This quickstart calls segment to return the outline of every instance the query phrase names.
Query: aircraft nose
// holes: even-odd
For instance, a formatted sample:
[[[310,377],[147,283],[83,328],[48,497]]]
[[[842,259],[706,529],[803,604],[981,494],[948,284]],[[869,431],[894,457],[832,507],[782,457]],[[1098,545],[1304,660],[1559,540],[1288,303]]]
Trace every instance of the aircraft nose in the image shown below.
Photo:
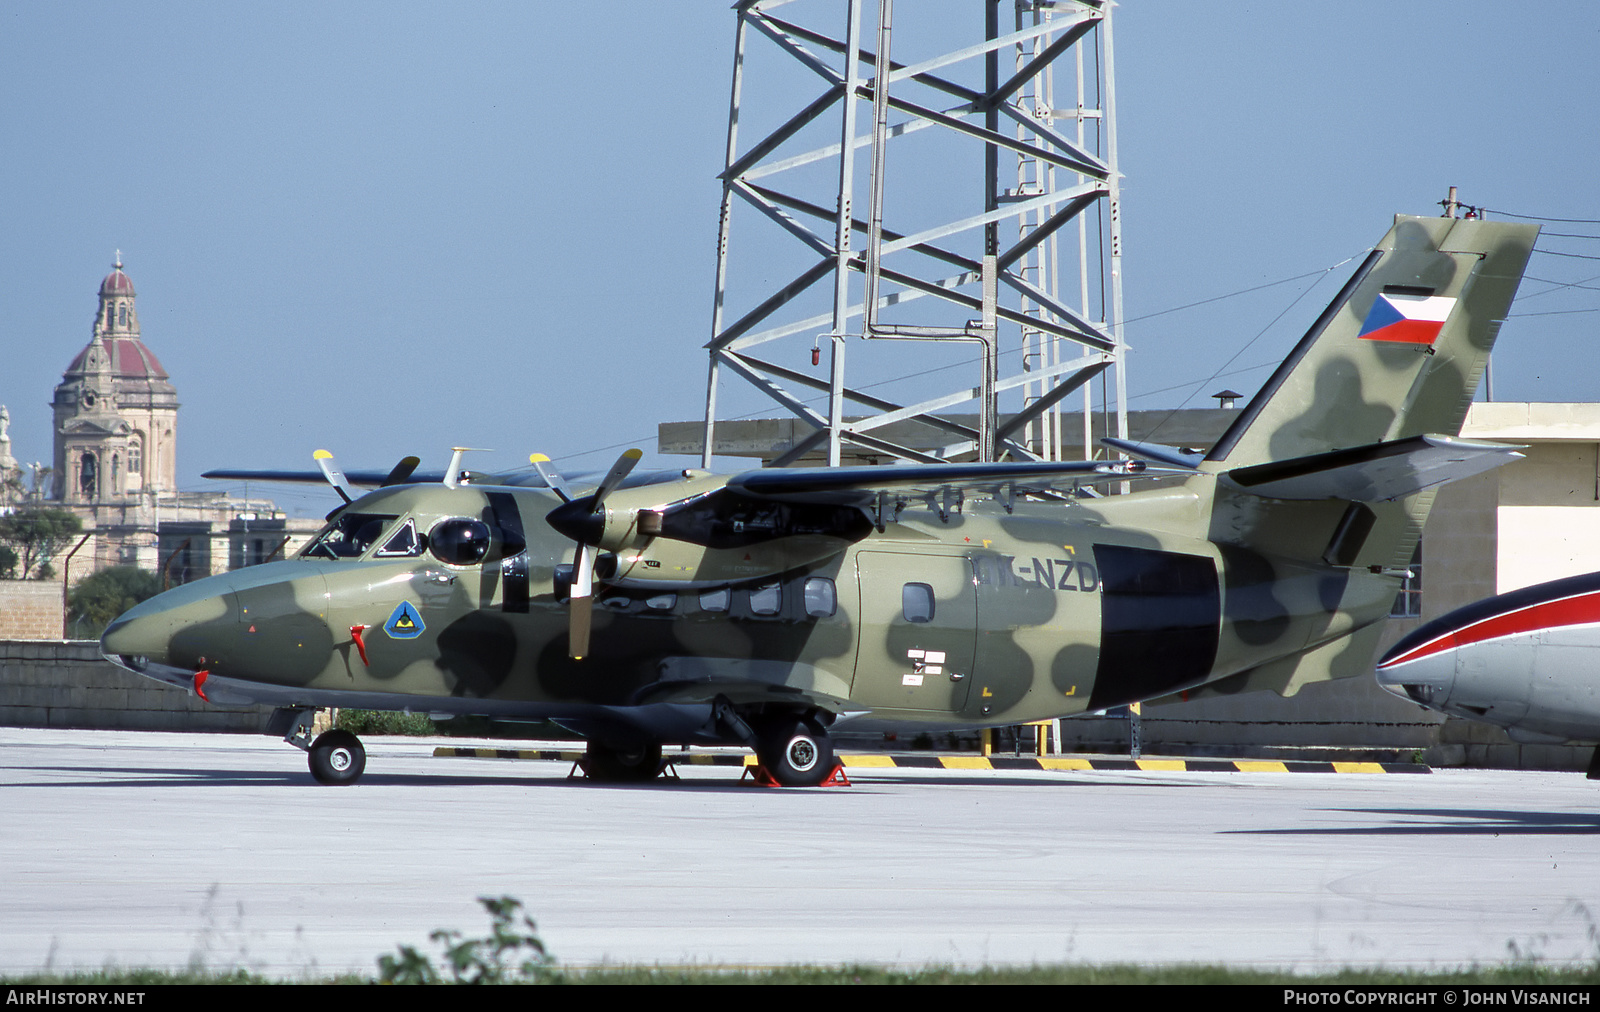
[[[132,658],[139,657],[164,663],[170,638],[170,630],[161,622],[146,616],[140,616],[126,613],[108,625],[99,643],[102,654],[111,658]]]
[[[228,587],[200,581],[159,595],[137,605],[112,622],[102,635],[100,646],[102,654],[119,665],[144,674],[156,666],[184,669],[191,672],[205,666],[203,655],[216,655],[213,642],[219,630],[225,631],[231,626]]]
[[[1448,700],[1455,681],[1457,656],[1454,649],[1443,649],[1427,653],[1390,653],[1380,662],[1375,673],[1380,686],[1390,692],[1426,706],[1439,708]]]

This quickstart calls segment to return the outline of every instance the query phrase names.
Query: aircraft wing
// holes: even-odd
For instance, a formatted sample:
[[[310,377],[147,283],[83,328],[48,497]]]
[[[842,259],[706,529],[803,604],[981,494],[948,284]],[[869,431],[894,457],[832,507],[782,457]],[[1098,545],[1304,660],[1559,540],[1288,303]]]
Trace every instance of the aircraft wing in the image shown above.
[[[1140,460],[1094,461],[929,464],[824,468],[772,468],[747,471],[731,477],[726,486],[732,491],[757,499],[861,505],[870,502],[881,493],[919,497],[951,490],[986,493],[1006,497],[1029,493],[1070,491],[1077,486],[1172,474],[1192,474],[1190,470],[1153,467]]]
[[[1102,437],[1101,442],[1106,445],[1139,458],[1153,461],[1175,467],[1190,470],[1196,469],[1203,462],[1204,453],[1183,448],[1132,440],[1125,440],[1113,437]]]
[[[214,469],[203,473],[201,477],[209,479],[237,481],[253,481],[326,485],[329,481],[321,470]],[[343,474],[351,485],[376,488],[382,486],[390,471],[347,471]],[[407,482],[443,482],[444,471],[418,471],[412,473]]]
[[[1370,502],[1397,499],[1431,487],[1471,477],[1521,458],[1521,446],[1459,439],[1441,435],[1424,435],[1239,468],[1225,472],[1222,479],[1242,491],[1269,498],[1292,500],[1339,500]]]

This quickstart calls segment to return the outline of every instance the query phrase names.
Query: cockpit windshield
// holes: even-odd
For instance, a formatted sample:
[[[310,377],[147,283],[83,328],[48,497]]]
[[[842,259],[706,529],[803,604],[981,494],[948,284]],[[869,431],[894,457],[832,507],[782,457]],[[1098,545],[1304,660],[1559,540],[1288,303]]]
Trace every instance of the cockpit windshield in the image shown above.
[[[301,554],[302,558],[324,558],[338,560],[358,558],[378,541],[387,527],[396,519],[396,515],[385,515],[347,512],[341,514],[328,524]]]

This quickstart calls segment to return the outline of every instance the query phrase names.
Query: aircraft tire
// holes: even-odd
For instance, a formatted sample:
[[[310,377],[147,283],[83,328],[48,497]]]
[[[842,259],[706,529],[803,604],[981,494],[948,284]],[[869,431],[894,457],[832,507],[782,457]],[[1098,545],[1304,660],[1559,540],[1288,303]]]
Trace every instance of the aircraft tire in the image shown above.
[[[835,765],[831,736],[815,722],[794,715],[769,719],[756,728],[756,752],[761,763],[778,783],[787,786],[818,786],[828,778]]]
[[[335,729],[322,733],[312,744],[307,755],[311,774],[320,784],[337,786],[352,784],[362,775],[365,765],[365,750],[357,736],[347,731]]]
[[[598,781],[615,782],[647,782],[654,779],[659,775],[661,767],[662,745],[658,742],[650,743],[640,749],[627,751],[612,749],[592,740],[588,742],[582,766],[589,777]]]

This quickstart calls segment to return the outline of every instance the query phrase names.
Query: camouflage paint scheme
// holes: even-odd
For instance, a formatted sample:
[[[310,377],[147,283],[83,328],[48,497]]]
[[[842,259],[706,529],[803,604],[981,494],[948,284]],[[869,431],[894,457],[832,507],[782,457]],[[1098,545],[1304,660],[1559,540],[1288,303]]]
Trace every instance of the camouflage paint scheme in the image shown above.
[[[544,520],[563,500],[546,488],[412,484],[380,488],[343,511],[391,518],[359,559],[301,557],[200,580],[135,607],[106,632],[103,650],[134,669],[190,688],[198,671],[212,700],[559,717],[600,737],[728,741],[712,703],[752,716],[772,709],[815,714],[824,726],[841,713],[982,727],[1051,718],[1182,692],[1295,691],[1305,682],[1369,672],[1377,636],[1429,511],[1434,491],[1418,478],[1390,499],[1300,491],[1326,476],[1369,480],[1373,445],[1457,433],[1538,231],[1532,226],[1402,216],[1294,352],[1195,470],[1128,494],[1098,498],[1017,498],[971,482],[897,479],[918,469],[886,468],[868,494],[770,497],[835,512],[766,539],[719,518],[719,538],[640,534],[641,520],[682,513],[681,530],[700,530],[685,503],[721,503],[740,481],[699,472],[611,493],[591,543],[615,555],[615,572],[597,583],[590,656],[568,658],[569,607],[560,569],[573,561],[573,539]],[[1382,292],[1422,292],[1457,301],[1436,339],[1426,344],[1358,338]],[[378,558],[379,547],[409,522],[420,535],[453,518],[481,519],[495,539],[483,563],[453,566],[426,550],[407,558]],[[929,589],[932,615],[918,619]]]

